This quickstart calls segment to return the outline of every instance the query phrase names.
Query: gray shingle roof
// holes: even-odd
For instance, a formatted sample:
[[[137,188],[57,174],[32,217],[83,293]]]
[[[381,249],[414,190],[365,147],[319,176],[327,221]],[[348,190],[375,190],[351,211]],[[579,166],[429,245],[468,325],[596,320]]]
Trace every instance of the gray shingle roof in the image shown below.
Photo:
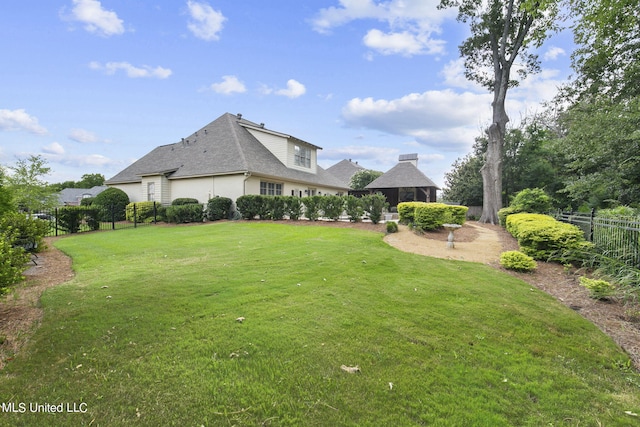
[[[231,114],[227,113],[177,143],[159,146],[107,181],[106,184],[116,184],[141,182],[141,177],[147,175],[167,174],[170,179],[197,177],[249,172],[255,175],[284,179],[308,184],[328,186],[347,189],[340,180],[318,166],[316,174],[288,168],[242,125],[263,129],[263,125],[259,125]],[[317,148],[318,147],[287,135],[282,135]]]
[[[95,186],[90,189],[74,188],[66,188],[61,191],[58,195],[58,201],[60,205],[68,204],[79,203],[83,197],[94,197],[100,193],[108,188],[107,186]]]
[[[416,166],[409,162],[401,162],[365,187],[367,189],[399,188],[402,187],[434,187],[438,188],[434,182],[420,171]]]
[[[345,159],[326,169],[327,173],[328,172],[340,180],[345,186],[349,187],[350,185],[351,177],[357,172],[361,170],[365,170],[365,168],[355,163],[350,160]]]

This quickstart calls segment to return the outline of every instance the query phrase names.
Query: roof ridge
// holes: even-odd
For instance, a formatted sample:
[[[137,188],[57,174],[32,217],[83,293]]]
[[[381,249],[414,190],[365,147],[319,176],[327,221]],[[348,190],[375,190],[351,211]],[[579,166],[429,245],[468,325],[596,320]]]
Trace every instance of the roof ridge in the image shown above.
[[[229,120],[231,129],[233,134],[233,141],[236,146],[238,150],[239,155],[241,159],[241,162],[245,170],[249,170],[249,166],[246,157],[239,140],[237,125],[239,120],[243,120],[227,112],[227,119]]]

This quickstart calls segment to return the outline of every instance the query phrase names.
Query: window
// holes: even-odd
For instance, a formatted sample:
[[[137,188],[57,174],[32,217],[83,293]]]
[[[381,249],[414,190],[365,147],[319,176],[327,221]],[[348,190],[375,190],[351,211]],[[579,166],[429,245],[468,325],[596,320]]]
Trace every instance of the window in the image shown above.
[[[261,180],[260,187],[260,194],[263,195],[282,195],[282,190],[283,184],[279,183],[266,182],[262,181]]]
[[[294,163],[296,166],[300,166],[308,168],[312,167],[311,166],[311,151],[309,148],[300,146],[299,145],[295,145]]]
[[[155,201],[155,183],[153,182],[149,182],[147,185],[147,201]]]

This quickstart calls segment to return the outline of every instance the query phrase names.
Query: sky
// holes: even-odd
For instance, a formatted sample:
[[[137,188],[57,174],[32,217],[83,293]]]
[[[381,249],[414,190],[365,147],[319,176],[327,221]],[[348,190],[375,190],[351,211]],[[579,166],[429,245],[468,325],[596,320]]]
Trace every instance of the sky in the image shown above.
[[[442,188],[454,161],[470,152],[474,140],[487,127],[491,114],[491,93],[466,79],[457,46],[468,36],[468,25],[456,22],[456,9],[437,10],[438,0],[134,0],[23,0],[4,4],[0,18],[0,164],[6,167],[35,154],[44,157],[51,172],[45,179],[49,182],[79,181],[84,174],[102,174],[108,179],[158,146],[178,142],[225,113],[242,113],[244,118],[319,146],[318,162],[324,169],[344,159],[351,159],[366,168],[386,172],[396,164],[400,154],[418,153],[420,170]],[[507,111],[513,123],[543,109],[542,102],[550,101],[571,73],[572,36],[568,30],[553,35],[538,51],[543,71],[528,78],[508,93]]]

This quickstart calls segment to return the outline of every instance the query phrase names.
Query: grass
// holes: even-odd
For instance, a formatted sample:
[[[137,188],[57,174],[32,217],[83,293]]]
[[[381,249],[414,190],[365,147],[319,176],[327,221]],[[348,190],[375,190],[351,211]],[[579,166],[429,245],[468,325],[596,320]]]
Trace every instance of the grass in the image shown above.
[[[479,264],[441,260],[399,252],[384,243],[380,234],[348,229],[277,224],[224,222],[192,227],[153,227],[66,237],[55,245],[73,257],[76,277],[70,282],[47,291],[41,300],[46,316],[27,349],[1,373],[0,394],[4,402],[26,403],[27,413],[2,414],[0,425],[205,425],[406,426],[421,425],[450,426],[637,425],[640,408],[640,377],[631,370],[628,357],[597,328],[544,293],[508,275]],[[29,413],[29,403],[82,404],[86,413]],[[359,375],[342,372],[341,365],[361,367]]]

